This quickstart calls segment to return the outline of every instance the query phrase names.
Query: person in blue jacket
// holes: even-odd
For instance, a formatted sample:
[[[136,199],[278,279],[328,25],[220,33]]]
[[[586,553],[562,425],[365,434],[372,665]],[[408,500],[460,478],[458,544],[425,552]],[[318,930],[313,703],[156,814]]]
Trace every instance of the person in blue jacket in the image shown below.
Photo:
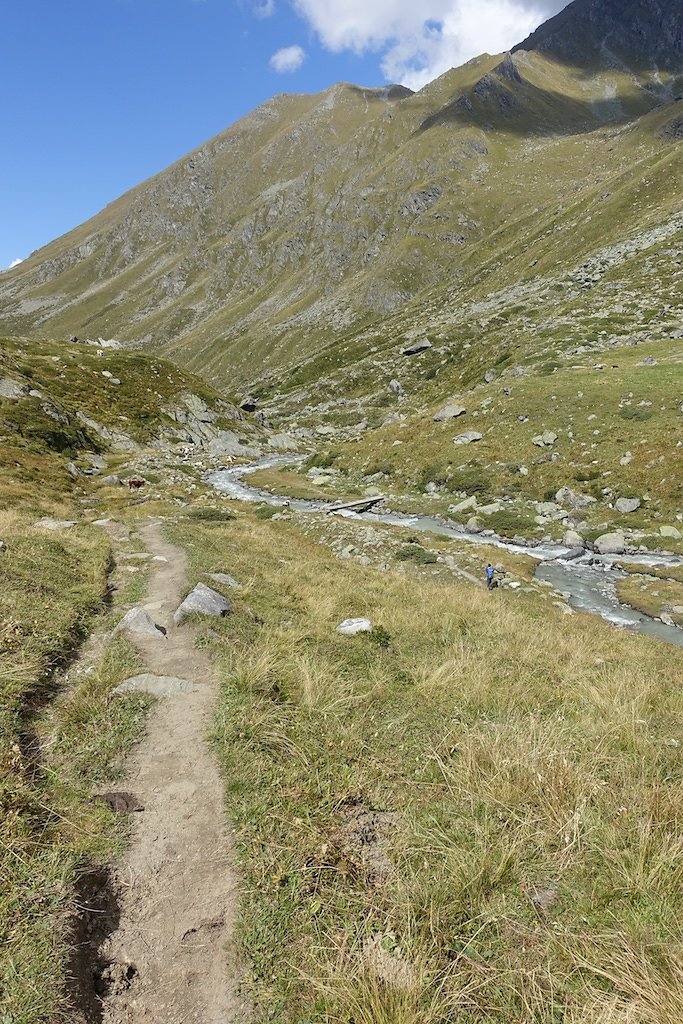
[[[488,564],[486,571],[487,586],[489,591],[494,588],[494,582],[495,570],[491,564]]]

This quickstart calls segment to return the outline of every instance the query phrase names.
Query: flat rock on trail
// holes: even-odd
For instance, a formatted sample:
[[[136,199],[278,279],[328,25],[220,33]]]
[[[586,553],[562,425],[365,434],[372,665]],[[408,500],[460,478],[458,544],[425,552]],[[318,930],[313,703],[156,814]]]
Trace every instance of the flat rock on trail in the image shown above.
[[[190,626],[175,627],[172,617],[187,586],[185,553],[163,540],[160,524],[152,522],[140,531],[150,552],[167,560],[155,562],[145,606],[167,630],[167,642],[161,644],[144,636],[134,638],[151,674],[189,679],[196,686],[160,699],[150,716],[146,735],[132,757],[126,785],[135,793],[145,811],[134,816],[132,844],[114,871],[120,899],[120,924],[98,952],[112,974],[125,976],[126,983],[111,985],[102,1005],[102,1021],[109,1024],[229,1024],[247,1019],[247,1008],[237,993],[238,975],[231,946],[236,909],[236,877],[231,867],[232,841],[224,823],[223,784],[206,742],[217,690],[209,658],[194,646],[194,629]]]

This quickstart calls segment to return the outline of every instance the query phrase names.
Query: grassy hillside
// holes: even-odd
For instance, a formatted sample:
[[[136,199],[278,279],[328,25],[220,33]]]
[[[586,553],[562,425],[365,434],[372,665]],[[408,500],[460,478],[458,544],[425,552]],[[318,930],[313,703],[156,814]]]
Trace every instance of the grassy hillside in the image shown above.
[[[242,942],[250,961],[257,1020],[425,1024],[451,1020],[675,1023],[683,1007],[678,936],[680,775],[678,743],[680,653],[632,638],[583,618],[569,619],[542,601],[510,592],[489,595],[465,584],[432,582],[426,569],[376,570],[333,558],[286,521],[267,524],[248,518],[172,531],[190,553],[196,574],[227,568],[244,584],[236,612],[209,640],[224,669],[224,691],[214,742],[224,764],[229,812],[236,824],[244,874]],[[375,626],[373,633],[347,639],[334,632],[341,619],[368,614]]]

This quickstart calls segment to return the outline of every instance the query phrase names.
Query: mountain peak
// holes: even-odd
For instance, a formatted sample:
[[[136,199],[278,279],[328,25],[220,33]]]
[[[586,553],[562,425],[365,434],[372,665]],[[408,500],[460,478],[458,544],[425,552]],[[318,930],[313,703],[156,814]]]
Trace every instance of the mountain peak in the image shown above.
[[[676,74],[683,74],[683,15],[680,3],[669,0],[574,0],[564,10],[544,24],[514,49],[539,52],[580,65],[622,62],[633,68],[656,66]]]

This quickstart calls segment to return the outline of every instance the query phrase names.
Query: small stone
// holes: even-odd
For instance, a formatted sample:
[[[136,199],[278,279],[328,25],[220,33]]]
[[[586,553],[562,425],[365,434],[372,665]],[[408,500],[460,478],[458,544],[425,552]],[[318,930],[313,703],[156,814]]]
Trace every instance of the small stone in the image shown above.
[[[487,384],[489,384],[493,382],[496,376],[496,373],[494,369],[488,369],[484,375],[484,379]]]
[[[337,626],[337,632],[346,636],[354,636],[360,633],[367,632],[371,632],[373,628],[372,622],[368,619],[364,618],[355,618],[345,620]]]

